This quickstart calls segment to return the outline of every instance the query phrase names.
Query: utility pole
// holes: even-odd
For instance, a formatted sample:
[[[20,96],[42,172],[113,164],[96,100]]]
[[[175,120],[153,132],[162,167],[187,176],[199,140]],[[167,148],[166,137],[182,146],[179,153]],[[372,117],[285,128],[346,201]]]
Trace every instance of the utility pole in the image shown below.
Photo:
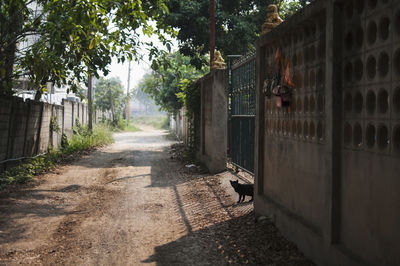
[[[211,71],[211,66],[213,61],[214,61],[215,40],[215,9],[214,0],[210,0],[210,69]]]
[[[88,74],[88,96],[87,94],[88,100],[88,123],[89,131],[92,132],[93,126],[93,120],[92,122],[93,115],[92,104],[93,106],[92,95],[92,76],[90,72]]]
[[[130,101],[129,97],[130,87],[130,79],[131,65],[131,61],[129,61],[128,70],[128,74],[127,91],[127,95],[126,112],[126,120],[127,126],[129,125],[130,111]]]
[[[112,93],[110,85],[110,82],[108,82],[107,87],[108,85],[108,89],[110,93],[110,103],[112,115],[112,119],[114,123],[115,121],[114,111],[113,100]]]

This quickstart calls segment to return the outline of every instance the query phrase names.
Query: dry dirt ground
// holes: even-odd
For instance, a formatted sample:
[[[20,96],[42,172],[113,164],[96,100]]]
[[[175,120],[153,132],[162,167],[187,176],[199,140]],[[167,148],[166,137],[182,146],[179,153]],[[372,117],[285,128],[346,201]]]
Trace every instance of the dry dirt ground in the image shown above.
[[[0,265],[32,264],[37,265],[241,265],[313,265],[292,244],[283,238],[271,223],[255,223],[252,202],[236,204],[238,197],[229,185],[229,179],[235,178],[229,171],[213,176],[188,171],[181,162],[171,158],[169,153],[172,142],[166,138],[166,132],[146,129],[140,132],[115,134],[115,143],[76,160],[69,165],[64,165],[23,187],[9,189],[0,193]]]

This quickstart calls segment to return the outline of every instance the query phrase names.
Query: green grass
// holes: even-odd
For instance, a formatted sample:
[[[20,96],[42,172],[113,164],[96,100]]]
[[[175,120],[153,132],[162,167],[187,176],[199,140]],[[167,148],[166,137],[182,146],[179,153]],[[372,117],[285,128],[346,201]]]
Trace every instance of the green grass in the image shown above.
[[[151,126],[157,129],[168,129],[169,125],[169,121],[167,116],[135,116],[137,117],[133,117],[130,119],[133,124],[140,125],[146,125]]]
[[[142,130],[136,126],[131,122],[130,123],[125,129],[125,131],[131,132],[135,132],[140,131]]]
[[[113,142],[112,133],[110,127],[102,124],[94,127],[91,135],[86,127],[80,126],[74,129],[75,133],[67,142],[64,139],[63,147],[59,150],[53,150],[44,155],[31,159],[29,159],[17,166],[9,169],[1,174],[0,175],[0,189],[2,189],[13,183],[25,183],[31,180],[35,176],[43,173],[55,168],[56,165],[62,162],[67,158],[81,151],[87,150],[92,148],[106,145]]]

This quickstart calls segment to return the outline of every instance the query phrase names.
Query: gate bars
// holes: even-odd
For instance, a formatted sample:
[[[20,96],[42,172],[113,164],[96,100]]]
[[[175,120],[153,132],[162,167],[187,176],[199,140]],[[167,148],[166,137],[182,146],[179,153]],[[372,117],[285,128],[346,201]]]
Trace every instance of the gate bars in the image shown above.
[[[255,55],[253,54],[249,56],[243,57],[233,64],[231,68],[229,95],[230,99],[231,128],[231,159],[233,164],[246,171],[254,175],[254,149],[255,127],[255,106],[256,102],[255,83],[256,82],[255,75],[256,71],[255,59]]]

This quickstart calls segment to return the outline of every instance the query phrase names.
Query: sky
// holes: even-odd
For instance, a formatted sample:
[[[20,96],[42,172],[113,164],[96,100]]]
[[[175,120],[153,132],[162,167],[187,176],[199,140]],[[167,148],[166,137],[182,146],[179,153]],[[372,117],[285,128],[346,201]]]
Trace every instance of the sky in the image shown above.
[[[148,54],[145,49],[141,49],[141,53],[144,54],[143,61],[138,62],[134,61],[131,62],[130,85],[130,92],[136,87],[143,76],[147,73],[151,71],[150,68],[151,62],[148,61]],[[113,59],[112,63],[110,67],[110,73],[104,78],[119,77],[122,83],[125,90],[126,91],[128,80],[128,72],[129,64],[126,60],[125,63],[118,63],[116,59]],[[157,47],[166,49],[159,41],[156,36],[149,37],[145,36],[141,36],[141,40],[147,42],[152,41]],[[178,50],[178,42],[174,39],[171,46],[173,52]]]

